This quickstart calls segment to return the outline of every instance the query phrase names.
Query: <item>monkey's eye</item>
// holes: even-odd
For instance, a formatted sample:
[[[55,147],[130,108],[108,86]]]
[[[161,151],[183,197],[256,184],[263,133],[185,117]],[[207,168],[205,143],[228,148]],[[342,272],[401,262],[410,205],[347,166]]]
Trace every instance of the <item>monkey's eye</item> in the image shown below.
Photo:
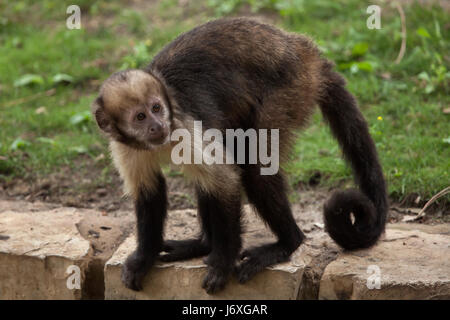
[[[138,113],[136,117],[138,121],[141,121],[145,119],[146,117],[147,116],[143,113]]]
[[[154,113],[156,113],[160,111],[161,107],[159,104],[155,104],[154,106],[153,104],[152,111]]]

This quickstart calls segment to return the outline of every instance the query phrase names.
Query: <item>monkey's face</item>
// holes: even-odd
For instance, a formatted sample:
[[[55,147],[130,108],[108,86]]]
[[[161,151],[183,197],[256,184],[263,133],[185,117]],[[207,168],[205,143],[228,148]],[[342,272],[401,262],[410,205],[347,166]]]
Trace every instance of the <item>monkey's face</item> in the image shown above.
[[[165,99],[164,90],[160,82],[149,74],[139,70],[127,70],[112,75],[103,85],[100,91],[100,95],[96,100],[94,104],[94,114],[99,127],[113,139],[138,149],[145,149],[150,150],[170,142],[170,110],[168,101]]]

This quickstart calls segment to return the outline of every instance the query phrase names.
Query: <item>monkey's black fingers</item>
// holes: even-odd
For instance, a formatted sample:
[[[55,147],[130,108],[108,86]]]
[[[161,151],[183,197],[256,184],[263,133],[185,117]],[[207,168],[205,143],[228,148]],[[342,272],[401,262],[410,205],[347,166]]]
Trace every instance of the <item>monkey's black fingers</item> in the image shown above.
[[[144,288],[142,286],[142,282],[143,278],[136,276],[136,274],[124,269],[122,272],[122,281],[126,287],[132,290],[136,291],[140,291]]]
[[[221,268],[215,267],[209,267],[208,272],[204,279],[202,284],[202,288],[209,294],[213,294],[223,289],[229,277],[230,272]]]
[[[260,247],[255,247],[244,251],[241,255],[242,256],[247,259],[242,262],[235,269],[239,283],[244,283],[251,279],[259,272],[263,270],[267,267],[278,263],[288,261],[290,255],[278,242],[273,244],[267,244]]]
[[[159,255],[159,260],[165,262],[170,262],[175,261],[186,260],[207,255],[210,251],[210,246],[203,241],[199,239],[192,239],[190,240],[182,240],[178,241],[174,240],[168,240],[164,242],[163,249],[167,254]]]

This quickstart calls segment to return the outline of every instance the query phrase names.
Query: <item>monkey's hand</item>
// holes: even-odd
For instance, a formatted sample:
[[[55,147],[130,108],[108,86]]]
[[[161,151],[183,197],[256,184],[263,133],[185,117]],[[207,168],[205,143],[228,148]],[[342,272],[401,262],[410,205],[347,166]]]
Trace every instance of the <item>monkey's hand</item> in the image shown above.
[[[219,291],[223,290],[231,274],[232,270],[227,263],[226,264],[222,258],[210,253],[203,261],[208,265],[208,270],[206,275],[203,280],[202,284],[202,288],[209,294],[213,294]]]
[[[123,267],[121,277],[122,281],[126,287],[133,290],[138,291],[142,290],[142,283],[146,274],[153,264],[156,258],[149,255],[144,255],[135,251],[129,255]]]

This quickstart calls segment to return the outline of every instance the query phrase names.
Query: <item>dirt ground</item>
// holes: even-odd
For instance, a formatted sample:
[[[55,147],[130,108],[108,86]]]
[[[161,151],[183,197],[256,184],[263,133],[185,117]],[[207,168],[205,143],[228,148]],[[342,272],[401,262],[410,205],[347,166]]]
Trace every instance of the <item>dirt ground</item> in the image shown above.
[[[39,201],[58,204],[62,206],[95,209],[102,211],[111,212],[129,210],[133,207],[132,201],[123,195],[122,184],[118,175],[114,170],[108,178],[108,182],[98,179],[101,174],[101,168],[97,165],[91,163],[87,163],[88,168],[78,169],[73,169],[65,167],[56,172],[49,175],[44,178],[37,178],[33,177],[25,178],[18,178],[7,181],[0,181],[0,199],[7,200],[23,200],[32,202]],[[167,178],[169,192],[168,196],[170,200],[170,210],[191,208],[195,207],[195,199],[192,187],[187,184],[181,176]]]
[[[94,209],[110,216],[120,216],[125,212],[131,212],[133,208],[132,200],[123,196],[120,178],[115,171],[111,171],[106,179],[99,179],[103,169],[100,164],[84,160],[82,168],[76,168],[64,167],[58,171],[43,178],[30,177],[13,179],[9,181],[0,181],[0,200],[24,200],[28,202],[43,202],[59,206]],[[168,188],[169,210],[196,208],[196,200],[193,186],[180,175],[168,174],[166,178]],[[415,194],[411,194],[400,202],[391,200],[388,222],[394,223],[411,221],[419,212],[425,201]],[[308,184],[300,184],[289,190],[293,205],[318,202],[322,204],[321,200],[329,198],[334,190],[322,187],[316,187],[317,181],[311,179]],[[429,208],[425,217],[416,222],[427,224],[435,224],[450,222],[450,209],[447,203],[440,203]]]

